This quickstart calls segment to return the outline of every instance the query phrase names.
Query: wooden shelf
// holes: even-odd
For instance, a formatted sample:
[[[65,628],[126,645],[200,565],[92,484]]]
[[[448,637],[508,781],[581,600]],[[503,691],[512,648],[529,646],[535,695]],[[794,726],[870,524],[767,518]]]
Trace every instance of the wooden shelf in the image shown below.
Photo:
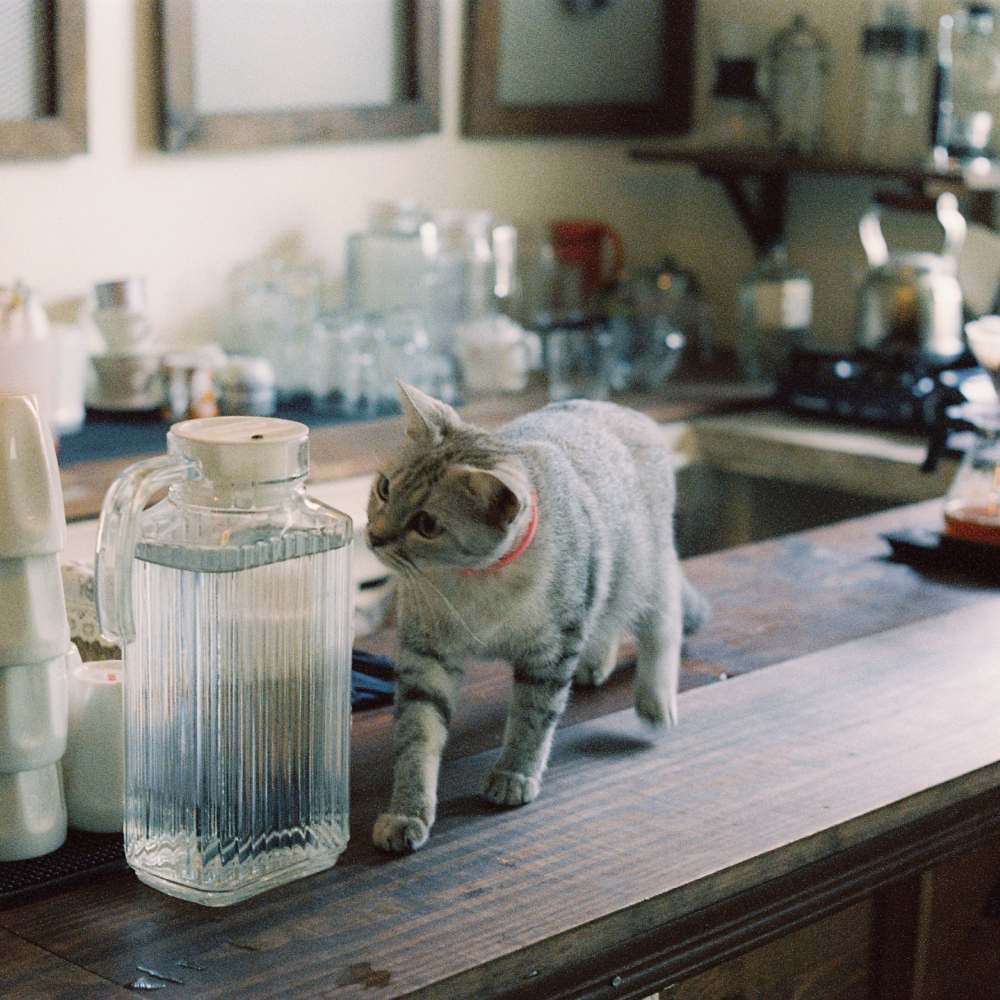
[[[869,163],[830,156],[803,156],[776,151],[772,148],[635,148],[628,154],[633,161],[657,164],[688,164],[696,167],[703,175],[719,181],[725,189],[758,252],[762,254],[777,243],[784,241],[787,198],[789,177],[801,175],[847,177],[890,182],[906,190],[880,194],[880,200],[904,208],[931,207],[933,198],[942,191],[950,189],[968,196],[967,214],[974,220],[992,224],[993,191],[1000,190],[1000,170],[955,166],[940,169],[921,163],[899,166]]]

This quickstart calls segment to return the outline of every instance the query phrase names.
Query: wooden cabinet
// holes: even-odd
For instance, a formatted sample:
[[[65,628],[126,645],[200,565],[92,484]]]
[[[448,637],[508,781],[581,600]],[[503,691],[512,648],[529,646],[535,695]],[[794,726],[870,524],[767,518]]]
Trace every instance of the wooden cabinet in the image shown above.
[[[874,904],[868,900],[800,929],[661,992],[661,1000],[815,1000],[861,1000],[870,996],[873,961],[873,934]]]
[[[694,977],[661,988],[660,1000],[935,1000],[1000,1000],[1000,836],[994,836],[968,851],[912,875],[835,914],[762,945]]]
[[[1000,836],[964,856],[937,864],[921,881],[920,914],[914,959],[914,1000],[993,1000],[1000,997]]]

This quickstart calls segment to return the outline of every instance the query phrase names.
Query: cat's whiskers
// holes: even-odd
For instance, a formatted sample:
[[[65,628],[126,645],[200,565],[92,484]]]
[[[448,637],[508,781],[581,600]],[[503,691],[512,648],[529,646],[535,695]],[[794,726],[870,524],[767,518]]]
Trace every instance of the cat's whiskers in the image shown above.
[[[408,572],[404,573],[409,581],[413,582],[416,593],[426,601],[426,595],[421,593],[420,584],[426,585],[443,603],[454,616],[468,634],[480,647],[485,648],[487,644],[473,631],[459,611],[450,600],[424,572],[409,557],[401,553],[397,556],[407,565]],[[430,609],[427,603],[423,606]]]

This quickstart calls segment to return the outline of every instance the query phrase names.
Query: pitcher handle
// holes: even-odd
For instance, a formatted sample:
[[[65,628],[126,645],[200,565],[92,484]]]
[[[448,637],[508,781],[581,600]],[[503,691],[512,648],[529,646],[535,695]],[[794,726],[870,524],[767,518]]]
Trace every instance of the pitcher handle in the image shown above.
[[[175,482],[198,477],[198,465],[178,455],[168,454],[136,463],[126,468],[110,487],[103,501],[98,529],[95,565],[95,594],[99,625],[104,641],[124,647],[135,638],[131,593],[132,565],[139,533],[139,516],[152,496],[159,490]]]

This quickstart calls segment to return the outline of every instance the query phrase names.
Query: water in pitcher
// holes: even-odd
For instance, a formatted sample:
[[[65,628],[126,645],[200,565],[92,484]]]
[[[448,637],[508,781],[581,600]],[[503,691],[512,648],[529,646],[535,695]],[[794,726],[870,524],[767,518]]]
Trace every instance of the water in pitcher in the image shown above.
[[[136,639],[128,648],[126,813],[125,828],[128,860],[140,878],[171,894],[203,902],[231,902],[333,864],[346,845],[348,807],[347,768],[350,685],[350,623],[344,615],[316,613],[317,603],[327,607],[350,600],[350,544],[341,536],[290,532],[275,539],[232,539],[226,549],[144,542],[137,545],[133,579]]]

